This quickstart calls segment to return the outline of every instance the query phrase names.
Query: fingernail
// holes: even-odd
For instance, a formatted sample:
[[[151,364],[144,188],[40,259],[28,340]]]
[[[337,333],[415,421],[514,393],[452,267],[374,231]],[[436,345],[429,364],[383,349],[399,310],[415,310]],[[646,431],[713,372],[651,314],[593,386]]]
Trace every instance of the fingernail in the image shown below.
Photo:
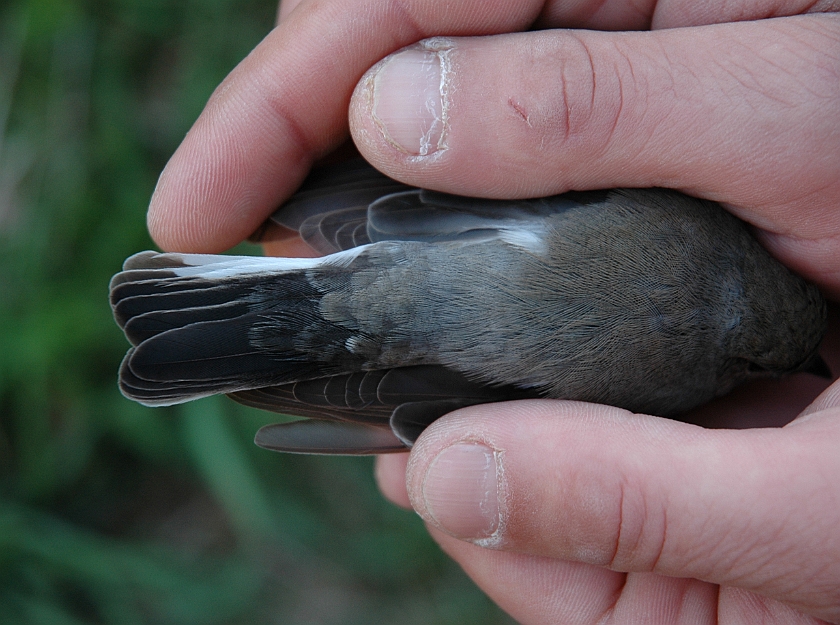
[[[444,148],[447,123],[449,68],[448,54],[452,49],[432,40],[397,53],[383,62],[372,77],[372,114],[375,122],[387,141],[399,149],[411,155],[427,156]]]
[[[500,527],[499,484],[500,468],[498,455],[484,444],[458,443],[443,450],[430,464],[423,481],[422,490],[427,519],[440,529],[453,536],[463,539],[481,540],[493,536]]]

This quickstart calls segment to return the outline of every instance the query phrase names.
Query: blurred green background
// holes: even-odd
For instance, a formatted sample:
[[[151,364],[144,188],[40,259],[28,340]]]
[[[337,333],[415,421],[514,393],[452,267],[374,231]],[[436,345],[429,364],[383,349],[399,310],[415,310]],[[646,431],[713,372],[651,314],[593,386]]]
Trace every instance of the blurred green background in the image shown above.
[[[218,397],[168,409],[146,409],[120,397],[115,372],[128,345],[113,322],[107,302],[107,283],[127,255],[152,246],[145,229],[145,209],[159,172],[219,82],[271,29],[277,4],[267,0],[35,0],[0,3],[0,623],[98,623],[360,623],[510,623],[432,543],[416,516],[384,502],[373,484],[370,459],[283,456],[258,449],[251,442],[256,429],[274,418]]]

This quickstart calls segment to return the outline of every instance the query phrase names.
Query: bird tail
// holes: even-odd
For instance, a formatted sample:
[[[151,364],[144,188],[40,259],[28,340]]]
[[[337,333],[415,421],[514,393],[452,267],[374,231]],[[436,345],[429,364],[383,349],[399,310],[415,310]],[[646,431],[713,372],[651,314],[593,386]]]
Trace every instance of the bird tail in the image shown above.
[[[321,294],[307,278],[307,271],[324,263],[325,259],[291,259],[140,252],[126,260],[122,272],[114,276],[110,285],[110,298],[114,317],[132,345],[120,368],[120,388],[124,395],[145,405],[158,406],[175,404],[206,396],[286,383],[326,374],[325,363],[312,362],[311,350],[296,350],[299,335],[308,328],[319,334],[313,325],[326,324],[316,310]]]

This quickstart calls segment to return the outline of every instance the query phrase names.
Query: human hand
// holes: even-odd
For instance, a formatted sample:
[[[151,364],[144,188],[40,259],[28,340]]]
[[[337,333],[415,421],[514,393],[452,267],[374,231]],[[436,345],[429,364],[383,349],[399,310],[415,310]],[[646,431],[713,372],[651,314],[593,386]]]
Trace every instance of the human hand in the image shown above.
[[[759,228],[758,235],[779,258],[832,293],[837,293],[838,122],[838,18],[822,14],[700,27],[708,22],[765,17],[767,7],[730,7],[714,16],[697,4],[676,3],[633,14],[629,3],[609,2],[587,17],[594,4],[462,2],[445,6],[424,2],[397,4],[303,1],[221,86],[163,175],[148,216],[152,233],[164,248],[216,252],[248,236],[298,184],[312,163],[346,138],[346,108],[357,79],[380,57],[423,37],[480,35],[522,30],[538,16],[542,25],[612,28],[697,26],[693,28],[637,33],[545,32],[447,40],[449,94],[444,131],[430,133],[432,150],[421,156],[422,114],[389,115],[389,111],[422,111],[430,92],[414,93],[399,65],[416,65],[424,53],[404,52],[362,81],[350,108],[353,134],[362,153],[388,174],[410,183],[454,192],[502,197],[542,195],[572,188],[661,185],[721,201]],[[417,443],[408,475],[413,502],[429,521],[429,467],[436,467],[441,492],[457,493],[459,468],[431,458],[461,440],[489,442],[504,465],[504,526],[485,550],[433,530],[435,536],[493,598],[524,622],[614,619],[670,622],[678,606],[687,621],[749,622],[767,614],[781,622],[809,621],[802,613],[838,621],[838,543],[837,435],[830,391],[805,422],[779,430],[721,432],[569,402],[501,405],[470,409],[442,419]],[[741,419],[767,395],[754,387],[695,416],[726,426],[725,411]],[[403,467],[393,458],[382,461],[378,473],[385,492],[407,505]],[[799,407],[816,393],[812,385],[789,399]],[[794,379],[771,387],[810,386]]]
[[[709,429],[597,405],[560,401],[515,402],[466,408],[439,419],[424,432],[410,454],[378,457],[377,479],[385,495],[398,505],[414,508],[426,521],[433,537],[494,601],[522,623],[797,623],[840,622],[840,537],[837,532],[840,461],[839,383],[835,383],[787,427],[739,430]],[[710,417],[723,425],[766,418],[765,407],[778,419],[816,388],[819,382],[803,377],[745,387],[695,412],[694,418]],[[824,350],[835,370],[839,365],[837,331],[833,331]]]
[[[713,22],[797,13],[805,3],[788,3],[776,9],[748,2],[715,11],[700,3],[678,2],[653,5],[640,14],[628,2],[578,3],[462,0],[448,5],[419,0],[405,4],[337,1],[286,3],[288,16],[222,83],[162,175],[149,210],[149,228],[161,248],[210,252],[223,250],[248,237],[299,184],[313,161],[337,148],[347,137],[347,106],[357,81],[371,65],[387,54],[427,36],[481,35],[521,30],[537,19],[541,25],[599,28],[659,28],[652,32],[610,33],[583,31],[552,31],[450,40],[460,46],[448,56],[453,61],[444,148],[418,158],[415,147],[396,148],[394,137],[409,143],[404,130],[392,129],[390,142],[379,131],[389,102],[401,110],[426,100],[405,85],[381,86],[398,75],[400,63],[391,63],[379,79],[381,99],[374,119],[364,83],[349,109],[355,137],[362,154],[386,173],[411,184],[453,192],[503,197],[544,195],[572,188],[665,185],[725,203],[741,217],[758,226],[764,241],[782,260],[833,293],[840,278],[834,265],[839,224],[832,217],[840,192],[837,164],[837,14],[819,14],[678,29]],[[831,2],[819,2],[810,9],[831,9]]]

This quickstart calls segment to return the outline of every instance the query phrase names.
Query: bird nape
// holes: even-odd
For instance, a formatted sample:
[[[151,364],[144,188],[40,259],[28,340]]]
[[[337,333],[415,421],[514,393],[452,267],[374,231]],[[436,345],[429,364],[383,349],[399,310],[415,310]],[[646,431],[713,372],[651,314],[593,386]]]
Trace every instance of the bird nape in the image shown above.
[[[132,345],[119,370],[123,395],[148,406],[165,406],[223,392],[243,404],[308,419],[267,426],[257,433],[256,444],[275,450],[308,453],[367,454],[406,450],[432,421],[457,408],[483,403],[539,397],[591,401],[662,416],[676,415],[725,393],[748,379],[805,371],[830,376],[817,351],[827,325],[825,303],[818,290],[777,262],[756,242],[745,225],[717,204],[665,189],[619,189],[508,201],[468,198],[410,187],[389,179],[359,160],[315,172],[271,220],[295,231],[323,258],[274,258],[143,252],[130,257],[110,284],[110,298],[115,318]]]

